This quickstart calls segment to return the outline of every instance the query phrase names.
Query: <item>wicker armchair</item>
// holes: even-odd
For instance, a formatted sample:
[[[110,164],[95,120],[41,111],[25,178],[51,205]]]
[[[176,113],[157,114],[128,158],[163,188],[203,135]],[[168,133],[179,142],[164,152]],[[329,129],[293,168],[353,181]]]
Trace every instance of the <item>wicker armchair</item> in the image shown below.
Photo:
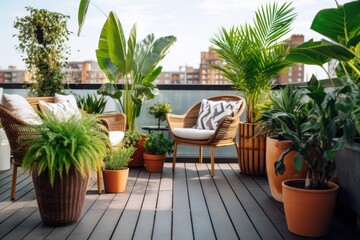
[[[26,136],[32,136],[36,137],[36,133],[27,127],[25,127],[29,124],[25,122],[21,119],[15,116],[3,106],[0,104],[0,113],[1,123],[5,131],[9,141],[12,157],[13,168],[12,183],[11,196],[11,200],[15,200],[16,194],[16,190],[17,168],[21,166],[23,158],[27,151],[27,145],[21,145],[20,139]],[[112,114],[106,114],[100,118],[103,118],[102,122],[108,130],[118,130],[125,131],[126,120],[124,114],[118,113]],[[26,99],[34,109],[39,110],[38,102],[41,100],[53,103],[54,101],[54,97],[32,97]],[[98,192],[101,193],[101,176],[100,171],[97,172],[98,184]]]
[[[236,141],[236,136],[241,114],[244,111],[246,103],[242,97],[233,95],[226,95],[224,96],[219,96],[208,98],[208,100],[215,101],[237,101],[241,100],[243,101],[239,109],[235,114],[234,117],[226,117],[220,120],[216,129],[213,135],[211,135],[208,139],[202,140],[187,139],[176,136],[173,132],[174,128],[191,128],[196,125],[201,104],[201,102],[199,102],[194,105],[183,115],[167,114],[167,121],[169,129],[174,141],[174,148],[173,163],[172,168],[175,169],[177,148],[178,145],[197,146],[199,147],[199,162],[202,163],[202,147],[210,148],[211,168],[211,176],[214,176],[214,148],[219,147],[235,145],[237,154],[238,156],[238,144]]]

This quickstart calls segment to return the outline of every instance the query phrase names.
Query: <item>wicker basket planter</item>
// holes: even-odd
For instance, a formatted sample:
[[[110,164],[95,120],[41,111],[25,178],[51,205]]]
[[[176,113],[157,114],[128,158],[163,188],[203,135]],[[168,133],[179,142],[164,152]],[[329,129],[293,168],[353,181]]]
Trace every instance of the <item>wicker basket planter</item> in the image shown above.
[[[54,226],[68,225],[77,221],[80,217],[86,193],[89,177],[83,178],[79,172],[72,166],[69,171],[68,176],[64,171],[61,179],[59,174],[55,175],[55,180],[53,188],[50,186],[48,174],[46,170],[40,175],[37,174],[37,167],[35,163],[32,173],[32,178],[36,194],[40,215],[42,220],[45,225]]]
[[[266,150],[266,136],[255,136],[256,134],[255,129],[257,125],[252,123],[240,122],[239,127],[239,165],[241,173],[248,175],[265,176],[266,174],[266,160],[265,156]]]

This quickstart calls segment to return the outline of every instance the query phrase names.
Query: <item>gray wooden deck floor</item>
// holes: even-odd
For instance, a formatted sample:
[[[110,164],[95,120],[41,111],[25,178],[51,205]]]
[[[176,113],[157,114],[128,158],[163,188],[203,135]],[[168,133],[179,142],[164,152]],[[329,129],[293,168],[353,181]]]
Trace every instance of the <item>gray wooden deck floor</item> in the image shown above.
[[[84,205],[81,218],[77,223],[67,226],[54,228],[45,226],[41,223],[32,183],[27,173],[18,176],[17,200],[13,203],[9,197],[10,193],[11,171],[0,171],[0,239],[93,239],[97,240],[116,239],[203,239],[207,240],[216,239],[305,239],[290,233],[287,229],[282,205],[271,198],[266,178],[262,177],[251,177],[240,174],[238,165],[233,163],[227,163],[216,164],[215,178],[210,178],[209,164],[178,163],[176,170],[172,172],[170,163],[166,163],[163,173],[148,173],[142,168],[131,169],[126,192],[118,194],[105,194],[97,195],[96,190],[96,179],[92,178]],[[322,239],[360,239],[358,235],[334,217],[329,235]]]

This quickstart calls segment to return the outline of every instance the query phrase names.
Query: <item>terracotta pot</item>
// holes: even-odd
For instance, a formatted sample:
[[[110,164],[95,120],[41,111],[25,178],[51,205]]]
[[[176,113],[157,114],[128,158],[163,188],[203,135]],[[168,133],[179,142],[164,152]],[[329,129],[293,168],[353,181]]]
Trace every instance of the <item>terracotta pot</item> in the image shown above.
[[[249,175],[264,176],[266,175],[266,163],[265,159],[266,141],[266,136],[259,136],[255,137],[256,133],[255,129],[257,124],[242,122],[239,125],[239,165],[241,173]]]
[[[294,151],[287,154],[284,159],[284,162],[286,166],[286,170],[283,175],[279,174],[276,175],[275,172],[274,164],[278,159],[283,152],[290,147],[292,142],[288,140],[282,140],[280,141],[274,137],[267,137],[266,142],[266,168],[268,181],[273,198],[278,201],[282,202],[282,181],[290,179],[302,179],[306,177],[307,169],[307,164],[303,160],[303,169],[299,172],[294,168],[293,163],[293,159],[295,156],[296,152]]]
[[[126,188],[127,181],[129,172],[129,168],[125,168],[127,169],[115,170],[107,170],[105,169],[102,171],[103,173],[104,184],[105,192],[110,193],[117,193],[124,192]]]
[[[144,163],[143,154],[145,150],[144,149],[144,145],[146,137],[146,135],[142,135],[141,138],[141,140],[135,144],[135,147],[136,149],[134,153],[132,158],[133,160],[129,162],[128,166],[131,167],[143,167],[144,165]]]
[[[36,164],[32,171],[32,177],[36,194],[40,215],[44,224],[52,226],[58,226],[70,224],[76,222],[80,217],[86,194],[89,177],[89,172],[86,178],[83,178],[81,174],[71,165],[68,175],[64,171],[61,178],[59,174],[55,175],[54,187],[50,187],[48,171],[46,170],[40,175],[37,174]]]
[[[329,189],[325,190],[318,190],[306,189],[294,187],[295,185],[300,183],[304,185],[304,179],[298,179],[294,180],[287,180],[283,182],[283,199],[286,218],[289,231],[302,236],[311,237],[320,237],[327,234],[331,221],[336,201],[337,191],[338,193],[338,187],[335,183],[329,182]]]
[[[147,171],[150,172],[161,172],[163,169],[164,163],[166,158],[166,154],[162,154],[158,155],[144,153],[143,155],[144,157],[144,165]]]

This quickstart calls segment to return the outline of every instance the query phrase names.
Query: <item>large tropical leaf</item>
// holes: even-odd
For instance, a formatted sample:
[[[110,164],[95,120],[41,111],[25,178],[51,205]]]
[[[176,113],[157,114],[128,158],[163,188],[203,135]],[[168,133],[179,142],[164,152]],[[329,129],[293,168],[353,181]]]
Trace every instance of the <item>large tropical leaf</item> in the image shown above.
[[[357,36],[359,35],[360,31],[360,1],[354,1],[345,4],[336,8],[328,9],[324,9],[318,12],[313,21],[311,28],[315,31],[329,38],[334,41],[349,47],[348,43],[351,42],[352,46],[355,46],[360,40]],[[356,40],[352,40],[355,36]]]
[[[78,27],[79,25],[78,32],[78,36],[80,36],[81,31],[86,18],[86,16],[88,8],[90,1],[91,0],[80,0],[80,3],[78,11]]]

